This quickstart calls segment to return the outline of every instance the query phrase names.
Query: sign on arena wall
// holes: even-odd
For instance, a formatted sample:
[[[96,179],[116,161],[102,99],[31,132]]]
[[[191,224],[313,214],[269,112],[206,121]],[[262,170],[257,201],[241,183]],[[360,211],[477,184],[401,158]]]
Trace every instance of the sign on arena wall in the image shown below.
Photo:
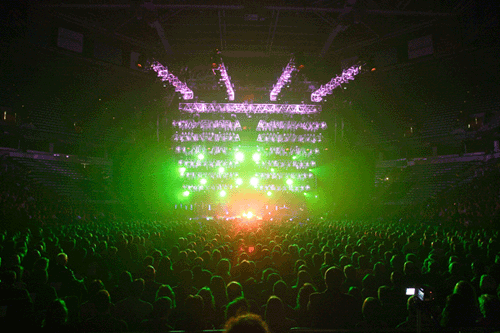
[[[67,29],[59,27],[58,33],[57,46],[62,48],[76,52],[81,53],[83,52],[83,34]]]

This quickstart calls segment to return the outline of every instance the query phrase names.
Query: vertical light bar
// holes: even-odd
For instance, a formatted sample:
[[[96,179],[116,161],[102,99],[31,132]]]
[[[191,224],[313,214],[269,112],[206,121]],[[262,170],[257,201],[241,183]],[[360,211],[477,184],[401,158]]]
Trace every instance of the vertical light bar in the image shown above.
[[[288,82],[294,70],[298,70],[295,67],[294,59],[292,58],[287,65],[283,71],[281,75],[276,84],[273,88],[270,94],[270,100],[272,101],[276,101],[278,96],[281,91],[282,87]]]
[[[355,65],[343,71],[341,75],[331,79],[331,81],[326,84],[322,86],[311,94],[311,101],[316,102],[321,102],[326,94],[331,94],[334,89],[340,86],[345,83],[347,83],[351,80],[354,80],[354,77],[360,73],[362,66],[360,65]]]
[[[228,75],[227,71],[223,62],[222,61],[219,67],[221,77],[220,81],[224,82],[227,92],[229,101],[234,101],[235,96],[234,91],[234,90],[230,81],[230,77]]]

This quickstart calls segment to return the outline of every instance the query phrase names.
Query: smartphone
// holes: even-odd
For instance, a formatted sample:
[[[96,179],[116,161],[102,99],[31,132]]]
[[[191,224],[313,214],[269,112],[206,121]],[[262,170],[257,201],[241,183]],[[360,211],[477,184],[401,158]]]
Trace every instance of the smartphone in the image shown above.
[[[424,294],[424,289],[422,288],[418,288],[416,295],[417,299],[421,301],[424,301],[425,293]]]

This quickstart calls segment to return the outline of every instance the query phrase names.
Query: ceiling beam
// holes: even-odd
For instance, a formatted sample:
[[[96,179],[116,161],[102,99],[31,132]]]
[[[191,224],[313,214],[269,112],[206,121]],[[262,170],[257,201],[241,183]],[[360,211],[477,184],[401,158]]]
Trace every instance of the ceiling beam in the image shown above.
[[[158,19],[160,23],[164,23],[170,19],[170,18],[175,16],[181,12],[182,12],[183,9],[179,9],[174,13],[170,13],[163,15]]]
[[[157,9],[191,9],[195,10],[202,9],[210,9],[217,10],[221,9],[230,10],[241,10],[247,7],[240,5],[228,5],[178,4],[159,4],[143,3],[138,6],[149,9],[153,6]],[[49,8],[85,9],[106,9],[110,10],[117,9],[123,9],[130,8],[132,4],[76,4],[70,3],[51,4],[39,3],[34,5]],[[382,10],[375,9],[371,10],[365,10],[364,13],[381,15],[410,16],[444,17],[449,16],[455,16],[457,13],[426,12],[397,10]],[[322,12],[343,13],[346,8],[332,8],[310,7],[266,6],[265,6],[264,9],[285,11],[308,12]]]
[[[343,17],[350,13],[353,9],[356,4],[357,0],[346,0],[343,10],[336,18],[336,22],[320,53],[320,57],[324,57],[330,48],[335,38],[340,32],[345,31],[349,26],[341,23]]]
[[[143,7],[149,9],[153,6],[157,9],[217,9],[240,10],[246,8],[243,6],[219,5],[204,5],[200,4],[195,5],[183,4],[149,4],[143,3],[138,6]],[[37,6],[51,8],[83,9],[123,9],[130,8],[132,4],[67,4],[69,3],[51,4],[40,3],[35,5]]]
[[[340,32],[344,31],[349,27],[339,24],[335,27],[334,27],[326,41],[320,53],[321,58],[322,57],[324,57],[331,46],[335,38]]]
[[[102,27],[101,27],[94,23],[89,22],[73,16],[64,14],[58,11],[51,11],[50,14],[54,17],[56,17],[66,21],[86,28],[93,32],[115,37],[121,40],[146,50],[154,49],[150,45],[140,40],[130,37],[126,36],[115,31],[110,31]]]
[[[279,10],[277,10],[276,13],[276,18],[274,27],[272,35],[269,40],[268,47],[268,53],[271,53],[272,48],[274,39],[275,36],[278,23],[279,15]]]
[[[364,11],[364,13],[371,14],[375,14],[385,16],[409,16],[434,17],[450,17],[458,15],[456,13],[452,13],[430,12],[411,11],[397,10],[380,10],[374,9],[372,10],[368,10]]]
[[[457,13],[450,13],[428,12],[413,11],[395,10],[376,10],[378,9],[368,10],[368,9],[363,11],[363,13],[386,15],[412,16],[425,16],[430,17],[451,16],[455,16]],[[266,9],[273,9],[285,11],[295,11],[299,12],[302,11],[309,12],[307,11],[316,12],[322,12],[343,13],[345,10],[345,8],[332,8],[310,7],[285,7],[267,6]]]
[[[357,43],[349,45],[345,47],[335,50],[333,54],[339,54],[348,49],[357,49],[371,45],[386,40],[408,33],[410,33],[421,30],[428,27],[432,26],[433,22],[426,21],[418,24],[413,25],[385,35],[377,38],[373,38],[368,40],[361,41]]]
[[[225,41],[223,37],[222,21],[221,18],[221,10],[218,10],[219,28],[220,37],[220,41],[221,45],[220,50],[223,50],[225,47]]]
[[[164,29],[160,22],[156,20],[149,25],[154,28],[155,28],[162,43],[164,48],[167,55],[173,55],[174,53],[167,39],[166,38]]]

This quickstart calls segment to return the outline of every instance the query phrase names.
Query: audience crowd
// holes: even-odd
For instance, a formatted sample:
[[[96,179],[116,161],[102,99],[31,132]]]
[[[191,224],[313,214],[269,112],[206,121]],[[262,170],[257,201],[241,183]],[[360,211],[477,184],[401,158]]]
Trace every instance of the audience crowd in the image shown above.
[[[45,209],[42,197],[37,197],[27,179],[8,179],[8,168],[2,166],[0,196],[0,321],[4,327],[14,327],[19,330],[105,332],[225,329],[230,332],[284,333],[295,327],[318,329],[346,329],[354,331],[415,331],[418,327],[425,331],[472,328],[491,332],[500,329],[500,251],[499,232],[489,224],[439,223],[439,218],[354,220],[319,217],[302,220],[265,221],[254,219],[236,220],[214,219],[137,219],[91,210],[86,207],[71,208],[59,202]]]

